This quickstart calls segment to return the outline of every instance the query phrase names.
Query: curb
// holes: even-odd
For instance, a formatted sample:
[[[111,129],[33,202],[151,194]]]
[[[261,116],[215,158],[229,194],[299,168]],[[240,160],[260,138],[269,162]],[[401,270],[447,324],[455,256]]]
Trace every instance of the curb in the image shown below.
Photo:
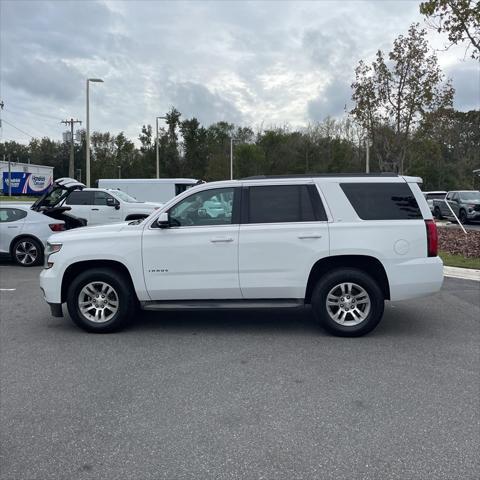
[[[444,276],[447,277],[457,278],[476,281],[480,282],[480,270],[444,266]]]

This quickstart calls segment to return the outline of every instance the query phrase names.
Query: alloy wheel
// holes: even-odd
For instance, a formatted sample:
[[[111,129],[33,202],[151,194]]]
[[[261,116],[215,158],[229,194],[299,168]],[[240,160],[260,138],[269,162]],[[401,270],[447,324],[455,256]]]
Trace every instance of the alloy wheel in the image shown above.
[[[370,296],[364,288],[355,283],[343,282],[333,287],[326,296],[326,306],[328,314],[333,321],[344,326],[354,326],[363,322],[369,315],[371,307],[371,303]]]
[[[98,281],[100,282],[91,282],[85,285],[81,290],[78,296],[78,307],[82,315],[88,320],[95,323],[103,323],[107,322],[113,318],[119,309],[119,298],[115,289],[107,283]]]
[[[32,242],[26,241],[22,241],[16,246],[15,251],[15,256],[20,263],[24,265],[30,265],[34,263],[37,259],[38,255],[38,250],[36,246]]]

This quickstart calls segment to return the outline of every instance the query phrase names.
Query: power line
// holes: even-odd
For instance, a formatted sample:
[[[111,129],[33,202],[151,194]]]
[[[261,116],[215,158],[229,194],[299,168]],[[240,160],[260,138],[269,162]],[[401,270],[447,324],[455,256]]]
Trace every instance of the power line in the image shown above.
[[[3,122],[9,125],[17,130],[22,133],[28,136],[33,139],[34,138],[35,138],[34,136],[19,128],[7,121],[8,120],[2,119],[2,123]]]

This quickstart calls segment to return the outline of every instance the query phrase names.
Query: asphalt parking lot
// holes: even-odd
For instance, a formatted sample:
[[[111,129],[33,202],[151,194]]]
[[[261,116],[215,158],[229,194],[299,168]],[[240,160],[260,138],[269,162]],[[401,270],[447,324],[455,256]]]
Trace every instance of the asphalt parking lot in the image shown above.
[[[1,365],[0,429],[1,439],[0,479],[26,479],[291,479],[478,479],[480,436],[480,283],[447,278],[441,292],[434,297],[387,305],[384,321],[370,336],[356,339],[333,338],[318,328],[307,311],[277,311],[144,314],[129,331],[108,335],[87,334],[74,327],[69,319],[52,318],[38,288],[39,268],[20,268],[5,262],[0,263],[0,289],[16,289],[0,291]]]

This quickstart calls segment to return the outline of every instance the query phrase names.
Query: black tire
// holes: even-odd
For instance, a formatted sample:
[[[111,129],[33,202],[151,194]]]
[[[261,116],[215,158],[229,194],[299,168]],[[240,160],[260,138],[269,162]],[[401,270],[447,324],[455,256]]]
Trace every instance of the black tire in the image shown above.
[[[384,310],[384,296],[382,291],[377,282],[368,274],[360,270],[353,268],[340,268],[325,275],[317,282],[312,295],[312,310],[315,317],[326,330],[333,335],[345,337],[355,337],[365,335],[374,329],[378,324],[382,318]],[[359,292],[358,286],[367,293],[370,301],[369,311],[365,310],[368,308],[366,304],[350,306],[350,310],[366,309],[359,314],[367,316],[354,326],[354,312],[343,312],[347,321],[345,325],[342,325],[333,319],[330,315],[327,304],[327,296],[332,290],[335,292],[341,292],[341,290],[333,290],[337,286],[346,283],[354,284],[352,288],[351,292]],[[336,309],[340,311],[340,304],[338,307],[334,306],[330,306],[331,312]],[[344,300],[350,302],[355,300]]]
[[[29,267],[41,265],[43,261],[44,248],[41,242],[31,237],[21,237],[14,242],[11,248],[11,253],[13,258],[18,265],[25,267]]]
[[[434,217],[439,220],[443,219],[440,208],[437,206],[435,207],[434,208]]]
[[[467,224],[468,222],[468,218],[465,210],[461,209],[459,213],[459,219],[461,224]]]
[[[126,327],[134,318],[137,303],[135,293],[132,285],[129,279],[124,275],[114,270],[106,268],[97,268],[84,271],[76,277],[68,288],[67,295],[67,305],[70,316],[74,323],[85,331],[95,333],[108,333],[118,331]],[[116,312],[104,321],[98,323],[90,319],[85,315],[93,315],[97,311],[92,305],[92,310],[85,314],[80,310],[79,303],[79,297],[88,299],[82,291],[83,288],[92,283],[100,287],[101,282],[111,287],[115,295],[111,294],[114,300],[116,297],[117,307]],[[108,306],[103,309],[106,312],[105,317],[112,313]],[[94,301],[92,296],[88,301]]]

